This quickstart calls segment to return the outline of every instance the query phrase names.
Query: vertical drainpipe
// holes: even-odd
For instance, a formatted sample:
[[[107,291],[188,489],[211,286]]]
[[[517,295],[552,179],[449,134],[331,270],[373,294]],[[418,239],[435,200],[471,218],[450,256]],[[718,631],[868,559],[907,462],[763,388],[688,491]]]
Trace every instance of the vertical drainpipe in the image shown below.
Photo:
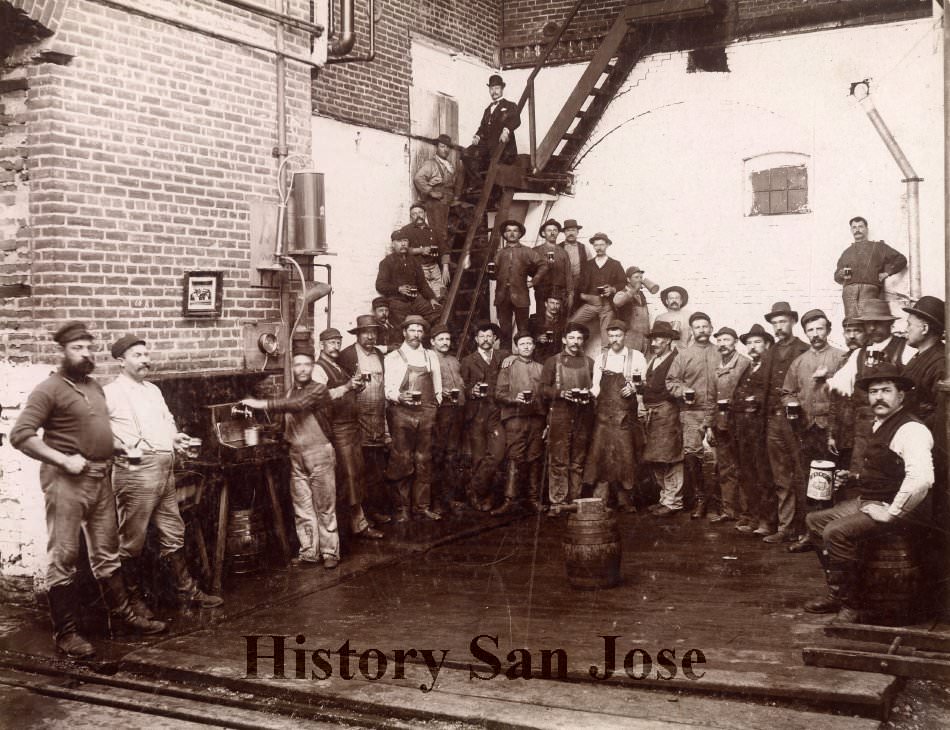
[[[944,233],[945,321],[950,323],[950,277],[947,273],[950,268],[950,25],[944,4],[943,21],[943,51],[944,151],[944,203],[945,229]],[[943,442],[944,454],[950,454],[950,346],[946,350],[944,378],[938,385],[938,400],[937,423],[942,425],[942,433],[935,433],[935,440]],[[950,517],[950,458],[945,458],[943,479],[938,476],[938,483],[943,482],[942,493],[935,494],[936,524],[947,525]],[[941,603],[944,616],[950,615],[950,580],[944,580]],[[940,564],[944,571],[944,579],[950,574],[950,539],[945,538],[943,559]]]
[[[286,62],[282,54],[284,50],[284,31],[283,24],[278,22],[275,29],[276,67],[277,144],[274,151],[279,173],[283,170],[282,164],[289,154],[287,143],[286,98]],[[293,382],[291,345],[289,341],[290,303],[292,295],[288,281],[286,285],[281,287],[279,304],[283,331],[281,339],[285,344],[284,365],[283,369],[285,388]],[[276,243],[276,251],[283,254],[283,226],[278,224],[278,239]],[[284,15],[289,15],[289,0],[282,0],[280,10]]]

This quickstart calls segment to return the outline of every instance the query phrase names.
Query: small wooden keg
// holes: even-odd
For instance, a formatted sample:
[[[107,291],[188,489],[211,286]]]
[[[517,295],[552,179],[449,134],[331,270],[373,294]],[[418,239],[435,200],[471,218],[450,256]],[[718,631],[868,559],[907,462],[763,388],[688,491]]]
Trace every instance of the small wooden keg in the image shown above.
[[[572,511],[568,518],[566,531],[563,538],[567,578],[570,585],[575,589],[590,590],[615,587],[621,582],[621,551],[620,534],[616,519],[606,508],[602,500],[595,498],[574,500],[567,508]]]
[[[923,581],[921,564],[916,552],[913,537],[902,533],[890,533],[873,538],[865,544],[861,565],[861,576],[857,596],[862,623],[885,625],[906,625],[916,621],[924,608],[924,598],[921,594]]]

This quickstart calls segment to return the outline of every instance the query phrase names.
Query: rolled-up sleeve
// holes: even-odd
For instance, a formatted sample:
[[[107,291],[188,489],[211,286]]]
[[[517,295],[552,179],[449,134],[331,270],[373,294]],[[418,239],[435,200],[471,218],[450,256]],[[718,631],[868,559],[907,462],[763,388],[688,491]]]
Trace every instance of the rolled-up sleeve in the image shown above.
[[[889,513],[895,516],[905,515],[913,510],[926,496],[935,479],[932,454],[933,438],[929,430],[922,423],[910,422],[900,427],[892,438],[889,448],[904,459],[905,476],[899,490],[893,499],[888,509]]]

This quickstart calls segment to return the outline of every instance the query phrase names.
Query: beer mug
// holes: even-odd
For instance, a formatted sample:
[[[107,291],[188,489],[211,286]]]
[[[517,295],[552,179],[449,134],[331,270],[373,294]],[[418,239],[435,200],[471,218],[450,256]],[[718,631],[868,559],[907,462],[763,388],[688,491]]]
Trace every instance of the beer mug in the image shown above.
[[[609,285],[599,285],[597,288],[600,297],[605,298],[608,296]]]
[[[125,448],[127,462],[130,469],[134,470],[136,468],[141,464],[143,453],[142,449],[136,443],[136,445]]]
[[[525,390],[520,393],[525,404],[531,403],[533,394],[532,390]]]
[[[460,400],[460,390],[457,388],[452,388],[449,392],[451,402],[454,404],[458,404]]]
[[[843,268],[843,277],[847,279],[853,278],[852,277],[852,267],[848,266],[844,267]]]
[[[489,387],[487,382],[479,382],[477,388],[478,386],[478,396],[483,398],[487,396]]]
[[[203,439],[195,437],[190,437],[185,448],[185,456],[189,459],[196,460],[199,456]]]
[[[802,414],[801,404],[795,401],[791,401],[786,406],[786,418],[792,422],[799,420]]]
[[[494,277],[496,273],[496,266],[495,262],[488,262],[487,267],[487,273],[489,277]]]
[[[414,390],[409,392],[410,397],[413,405],[420,405],[422,401],[422,395],[421,391]]]
[[[553,251],[549,251],[548,253],[547,251],[547,261],[552,264],[555,260],[555,254]]]
[[[684,401],[687,405],[693,405],[696,401],[696,394],[694,389],[690,388],[686,388],[683,393],[683,397]]]

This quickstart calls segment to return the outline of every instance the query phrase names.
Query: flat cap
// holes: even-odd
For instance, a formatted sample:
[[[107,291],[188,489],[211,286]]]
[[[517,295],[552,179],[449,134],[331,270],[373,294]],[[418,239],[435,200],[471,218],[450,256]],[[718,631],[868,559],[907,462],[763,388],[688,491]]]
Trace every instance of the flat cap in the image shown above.
[[[70,342],[82,339],[94,340],[93,335],[89,332],[84,323],[77,321],[69,321],[61,326],[53,335],[53,340],[62,346],[64,346]]]
[[[374,310],[379,307],[384,306],[389,307],[388,297],[380,296],[373,299],[370,307]]]
[[[113,357],[117,359],[123,356],[128,349],[137,344],[146,344],[144,339],[132,334],[126,334],[115,341],[111,347],[111,353]]]
[[[421,325],[423,328],[428,329],[429,325],[427,321],[422,317],[418,315],[409,315],[402,321],[402,329],[404,330],[411,325]]]
[[[689,325],[692,325],[696,320],[701,319],[705,320],[711,324],[711,319],[709,315],[701,311],[697,311],[691,314],[688,320]]]
[[[800,322],[803,329],[807,326],[810,321],[822,318],[826,320],[830,324],[830,318],[820,309],[814,309],[806,312],[802,315]]]
[[[717,338],[722,335],[728,335],[737,340],[739,339],[737,332],[733,329],[729,327],[721,327],[713,336]]]
[[[439,335],[447,333],[451,336],[451,331],[446,325],[442,324],[438,324],[430,331],[430,338],[433,339]]]
[[[342,334],[338,329],[334,328],[329,328],[322,331],[319,336],[319,341],[324,342],[333,339],[342,339]]]
[[[610,321],[606,329],[608,331],[618,329],[626,333],[628,330],[628,325],[620,319],[615,319]]]

